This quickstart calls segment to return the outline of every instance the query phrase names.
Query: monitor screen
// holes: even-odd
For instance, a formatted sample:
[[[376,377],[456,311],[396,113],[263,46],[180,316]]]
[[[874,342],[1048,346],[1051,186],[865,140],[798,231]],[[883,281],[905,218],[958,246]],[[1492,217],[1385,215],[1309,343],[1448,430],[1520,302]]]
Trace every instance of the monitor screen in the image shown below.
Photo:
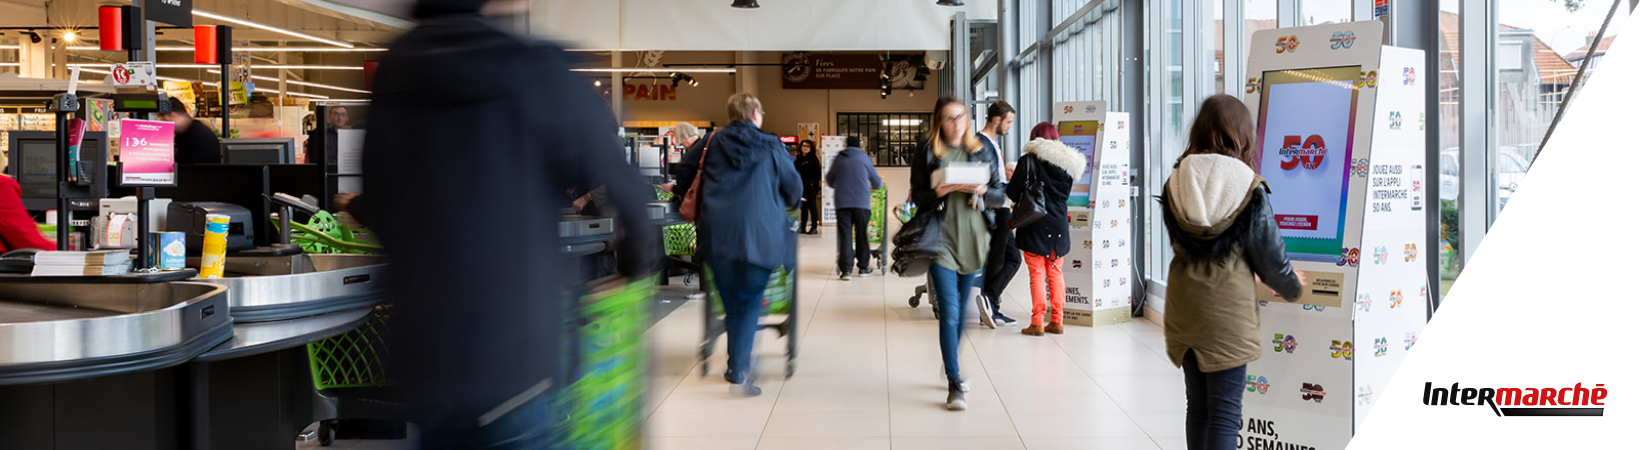
[[[1264,72],[1258,120],[1257,172],[1266,179],[1271,190],[1270,199],[1276,220],[1291,259],[1328,262],[1336,261],[1344,246],[1346,208],[1354,133],[1355,114],[1359,91],[1355,83],[1360,75],[1360,66],[1339,67]]]
[[[294,138],[259,138],[257,139],[229,139],[222,142],[223,147],[224,163],[237,164],[289,164],[294,162]]]
[[[1096,153],[1098,146],[1098,132],[1101,124],[1097,121],[1060,121],[1058,127],[1061,142],[1081,152],[1089,161],[1090,169],[1085,170],[1081,178],[1073,181],[1073,185],[1067,202],[1069,206],[1085,207],[1089,205],[1094,170],[1091,170],[1091,164],[1097,160]]]
[[[15,157],[20,158],[16,179],[21,187],[21,196],[27,198],[55,198],[57,172],[55,154],[55,141],[29,140],[20,140],[18,144]]]

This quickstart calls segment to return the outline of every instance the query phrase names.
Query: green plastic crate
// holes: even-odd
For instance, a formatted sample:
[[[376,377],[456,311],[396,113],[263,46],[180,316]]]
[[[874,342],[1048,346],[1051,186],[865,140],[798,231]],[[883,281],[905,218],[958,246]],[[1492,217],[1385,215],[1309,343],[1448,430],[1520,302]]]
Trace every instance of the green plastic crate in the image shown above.
[[[386,360],[391,335],[387,322],[389,308],[385,305],[377,307],[370,318],[361,326],[341,335],[307,345],[310,366],[314,387],[319,390],[360,387],[377,387],[389,384],[386,369]]]

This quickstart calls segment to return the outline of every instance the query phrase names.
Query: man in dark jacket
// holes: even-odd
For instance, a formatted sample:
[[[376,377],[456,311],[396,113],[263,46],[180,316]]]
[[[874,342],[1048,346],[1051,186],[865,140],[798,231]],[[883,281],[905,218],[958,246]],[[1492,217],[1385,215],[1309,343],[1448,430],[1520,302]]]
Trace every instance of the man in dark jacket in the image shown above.
[[[561,247],[554,229],[568,203],[565,191],[605,185],[625,238],[618,243],[619,272],[630,279],[649,275],[657,247],[645,207],[652,194],[635,169],[624,162],[614,115],[605,102],[569,71],[572,59],[564,50],[506,31],[479,13],[483,0],[422,0],[418,7],[419,26],[398,39],[383,56],[374,80],[371,123],[364,148],[365,194],[352,199],[347,209],[374,230],[394,257],[393,274],[387,283],[393,303],[394,375],[421,428],[423,448],[488,448],[502,440],[523,436],[540,449],[539,434],[554,424],[550,403],[555,393],[575,381],[566,351],[579,331],[567,325],[577,313],[573,261],[557,253]],[[481,236],[460,235],[477,224],[489,231]]]
[[[997,225],[991,231],[990,253],[988,257],[981,292],[981,323],[993,328],[998,325],[1013,325],[1015,320],[1003,314],[1000,307],[1002,294],[1019,269],[1022,261],[1021,250],[1016,246],[1014,230],[1009,225],[1011,217],[1011,203],[1005,202],[993,210]],[[1014,108],[1006,102],[1000,101],[991,104],[987,110],[987,122],[977,135],[979,139],[995,157],[992,172],[1002,174],[1005,181],[1012,177],[1011,171],[1006,168],[1006,159],[1000,144],[1000,138],[1011,130],[1016,116]]]
[[[758,395],[762,392],[753,383],[751,358],[764,291],[774,268],[796,268],[796,230],[788,219],[787,211],[797,206],[802,192],[801,180],[778,137],[759,129],[764,115],[760,102],[750,94],[740,93],[730,97],[727,107],[732,123],[714,134],[714,141],[705,152],[705,164],[702,172],[697,253],[707,260],[714,288],[718,291],[723,304],[728,345],[728,370],[724,377],[747,395]]]
[[[820,203],[822,172],[822,164],[813,140],[804,140],[799,143],[799,149],[795,160],[795,164],[803,183],[803,201],[800,214],[799,231],[806,234],[818,234],[818,226],[821,221],[820,213],[821,207]]]
[[[838,253],[838,269],[841,280],[849,280],[857,256],[860,277],[873,273],[870,267],[871,255],[869,245],[868,226],[871,214],[871,193],[882,187],[882,181],[871,160],[860,148],[861,142],[858,137],[848,136],[847,147],[835,157],[830,169],[825,175],[825,182],[834,189],[834,201],[838,227],[837,241]]]
[[[173,112],[159,115],[161,119],[175,123],[174,157],[177,164],[191,165],[196,164],[218,164],[222,162],[221,142],[209,125],[201,122],[190,116],[182,102],[174,97],[169,99]]]

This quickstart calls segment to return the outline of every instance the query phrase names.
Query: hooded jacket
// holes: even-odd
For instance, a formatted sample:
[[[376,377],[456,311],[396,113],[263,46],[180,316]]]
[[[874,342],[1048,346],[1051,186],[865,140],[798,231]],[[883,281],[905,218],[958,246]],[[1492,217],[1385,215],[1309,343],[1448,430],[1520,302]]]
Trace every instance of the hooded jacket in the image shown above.
[[[830,169],[826,174],[826,183],[834,189],[834,201],[836,209],[871,209],[871,192],[882,187],[882,181],[871,160],[862,150],[856,147],[847,147],[834,158]]]
[[[1269,186],[1241,160],[1218,154],[1198,154],[1184,158],[1164,187],[1162,201],[1164,219],[1175,254],[1169,268],[1164,327],[1169,357],[1176,366],[1182,366],[1186,350],[1195,350],[1201,372],[1218,372],[1257,361],[1262,351],[1254,274],[1290,301],[1298,298],[1302,287],[1286,256],[1285,246],[1276,224],[1267,196]]]
[[[1036,255],[1062,257],[1069,251],[1069,223],[1067,201],[1075,179],[1080,178],[1089,165],[1085,155],[1059,141],[1038,138],[1026,144],[1016,170],[1006,189],[1007,197],[1018,205],[1032,178],[1041,183],[1047,215],[1021,228],[1016,229],[1016,244],[1020,250]]]
[[[764,268],[795,267],[796,234],[788,219],[787,210],[797,207],[802,192],[801,180],[785,147],[775,135],[765,132],[748,122],[734,122],[708,137],[710,141],[705,148],[705,164],[701,174],[701,199],[697,255],[708,260],[742,262]]]
[[[807,198],[814,198],[821,194],[822,164],[819,158],[818,149],[805,154],[800,152],[794,161],[796,169],[799,173],[803,186],[802,197]]]
[[[426,18],[390,46],[375,77],[371,120],[364,147],[364,192],[348,209],[377,234],[394,259],[392,276],[386,281],[393,308],[393,337],[395,377],[409,397],[416,421],[429,428],[473,427],[479,415],[547,380],[554,390],[569,384],[575,366],[566,362],[567,319],[575,313],[575,261],[561,255],[558,233],[538,231],[561,222],[561,209],[570,205],[565,191],[604,185],[624,238],[617,242],[620,272],[630,278],[648,275],[659,247],[645,207],[653,192],[624,160],[616,133],[619,126],[607,103],[570,73],[571,56],[559,48],[508,32],[473,13]],[[480,233],[452,233],[478,227]]]

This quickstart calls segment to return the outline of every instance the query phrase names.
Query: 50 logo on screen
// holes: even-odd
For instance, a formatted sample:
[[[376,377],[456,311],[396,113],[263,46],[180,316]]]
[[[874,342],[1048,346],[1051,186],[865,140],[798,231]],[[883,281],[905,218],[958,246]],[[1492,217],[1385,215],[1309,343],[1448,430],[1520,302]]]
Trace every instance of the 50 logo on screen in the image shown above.
[[[1356,39],[1355,34],[1351,31],[1340,31],[1333,33],[1330,40],[1331,44],[1331,49],[1335,50],[1342,49],[1348,49],[1352,47]]]
[[[1310,135],[1306,137],[1295,135],[1288,135],[1284,137],[1283,145],[1279,151],[1281,158],[1280,166],[1282,170],[1294,170],[1301,166],[1308,170],[1314,170],[1320,167],[1327,153],[1326,143],[1321,135]]]

